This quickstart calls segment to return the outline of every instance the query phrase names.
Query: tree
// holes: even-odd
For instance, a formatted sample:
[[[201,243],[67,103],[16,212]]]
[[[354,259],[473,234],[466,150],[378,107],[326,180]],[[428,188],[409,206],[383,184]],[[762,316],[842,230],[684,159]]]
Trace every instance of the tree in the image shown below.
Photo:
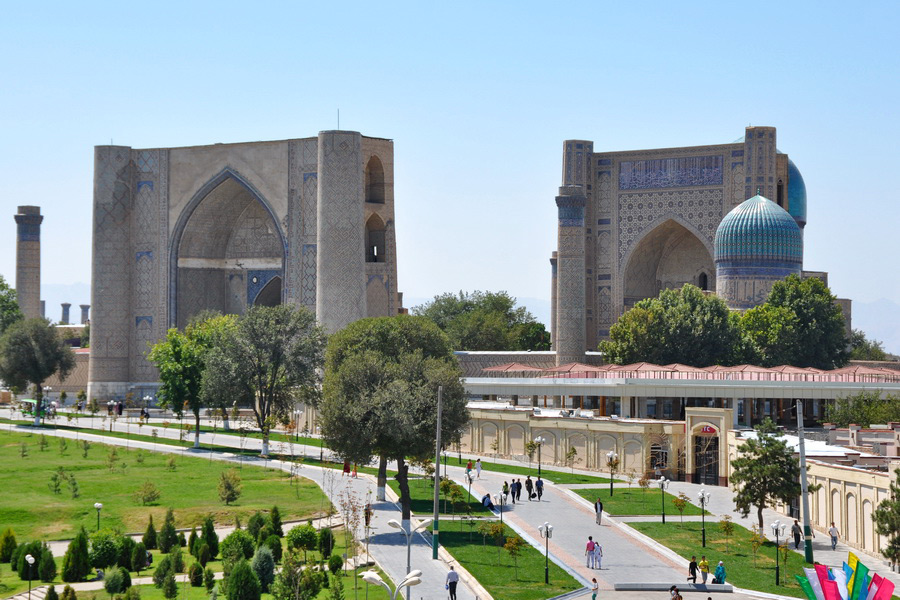
[[[209,546],[209,557],[211,561],[218,555],[219,549],[219,541],[217,533],[216,535],[214,524],[211,516],[207,516],[204,521],[200,538]]]
[[[20,579],[25,581],[30,580],[37,580],[40,575],[40,565],[42,546],[41,542],[37,541],[24,543],[17,554],[17,561],[13,568],[17,572]],[[35,565],[29,565],[26,559],[26,555],[31,555],[35,560]]]
[[[765,542],[765,538],[758,529],[754,527],[751,532],[750,543],[751,549],[753,556],[753,561],[755,567],[756,565],[756,561],[759,549]]]
[[[171,555],[165,555],[159,562],[153,574],[153,582],[157,588],[162,588],[165,583],[166,578],[171,575],[174,575],[175,572]]]
[[[295,527],[289,531],[286,538],[289,548],[296,550],[302,551],[304,556],[304,562],[307,562],[307,552],[315,550],[318,543],[318,536],[314,527],[309,523],[304,525]]]
[[[227,581],[226,593],[228,600],[260,600],[261,590],[261,585],[257,576],[247,561],[242,559],[233,567]]]
[[[330,590],[329,600],[345,600],[343,582],[340,575],[335,575],[332,577],[333,581]]]
[[[178,544],[177,531],[175,527],[174,514],[173,509],[169,508],[166,513],[163,526],[160,530],[158,538],[158,546],[161,553],[169,553]]]
[[[283,526],[278,505],[272,507],[269,517],[269,521],[272,527],[273,533],[279,537],[284,537]]]
[[[76,593],[72,587],[68,585],[66,585],[63,590],[60,600],[77,600],[77,596]]]
[[[203,584],[203,568],[198,562],[193,562],[190,566],[188,570],[188,579],[192,587],[201,587]]]
[[[288,553],[272,587],[272,594],[275,600],[311,600],[317,597],[323,586],[322,574],[313,569],[304,568],[298,557]]]
[[[155,344],[148,355],[148,359],[157,367],[161,384],[158,397],[158,406],[170,409],[180,417],[185,409],[189,409],[195,416],[195,434],[194,447],[199,449],[200,423],[200,415],[202,407],[202,393],[203,375],[206,367],[207,357],[211,348],[221,345],[223,338],[235,328],[236,319],[234,315],[225,316],[213,313],[203,313],[199,319],[194,319],[182,332],[175,328],[169,329],[165,339]]]
[[[890,494],[877,507],[872,516],[876,532],[887,538],[887,542],[881,553],[890,561],[895,564],[900,560],[900,469],[895,469],[895,481],[890,484]]]
[[[119,535],[116,541],[118,556],[116,565],[131,571],[132,561],[132,556],[134,549],[137,544],[134,539],[127,535]]]
[[[104,579],[104,588],[111,597],[124,591],[124,583],[122,575],[120,571],[117,569],[107,575]]]
[[[143,542],[139,542],[134,547],[131,554],[131,569],[140,575],[140,571],[146,568],[147,564],[147,549]]]
[[[208,567],[203,570],[203,580],[204,586],[208,592],[212,590],[215,584],[215,575],[211,568]]]
[[[774,366],[785,364],[801,367],[811,367],[829,370],[846,364],[849,354],[843,314],[834,296],[820,279],[813,277],[802,279],[794,274],[774,284],[765,304],[746,311],[741,318],[741,325],[750,357],[752,361],[763,366]]]
[[[53,581],[57,575],[57,566],[54,558],[48,546],[44,543],[40,552],[40,561],[38,570],[40,579],[43,582],[48,583]]]
[[[59,600],[59,597],[54,585],[52,585],[48,588],[43,600]]]
[[[62,579],[66,583],[82,581],[91,571],[90,558],[88,548],[88,537],[83,527],[82,527],[70,543],[63,558]]]
[[[565,455],[565,462],[571,469],[574,474],[574,467],[576,460],[577,454],[577,450],[573,445],[567,451]]]
[[[266,546],[260,546],[253,556],[251,563],[251,567],[259,580],[262,593],[268,593],[269,588],[274,581],[275,561],[270,549]]]
[[[37,318],[16,322],[9,326],[0,338],[0,378],[8,385],[15,385],[23,388],[28,384],[33,384],[35,400],[38,405],[43,401],[43,382],[49,377],[56,374],[63,380],[75,366],[74,356],[70,348],[58,335],[55,328],[43,319]]]
[[[863,330],[853,329],[850,336],[850,345],[851,349],[849,358],[852,360],[883,361],[889,358],[883,347],[883,342],[875,340],[869,340]]]
[[[242,492],[241,478],[237,470],[232,468],[221,472],[217,488],[220,499],[227,505],[236,501],[240,496]]]
[[[162,584],[162,588],[163,596],[168,600],[174,600],[177,596],[177,584],[175,580],[175,574],[171,570],[167,572]]]
[[[161,493],[154,483],[148,480],[143,483],[135,492],[133,495],[134,500],[144,506],[151,505],[160,499]]]
[[[93,567],[105,569],[117,563],[119,556],[116,535],[112,532],[105,529],[95,533],[90,536],[90,562]]]
[[[679,512],[681,524],[683,525],[683,514],[688,504],[688,497],[684,492],[680,492],[677,497],[673,498],[672,502],[678,512]]]
[[[234,398],[238,405],[251,407],[257,424],[263,436],[261,454],[267,457],[269,450],[269,431],[278,420],[286,419],[298,397],[316,397],[325,341],[324,333],[316,324],[315,315],[307,309],[286,304],[273,307],[257,306],[252,307],[209,353],[203,379],[203,398]]]
[[[736,507],[745,518],[753,506],[757,507],[758,527],[763,528],[763,509],[767,506],[776,507],[779,502],[787,504],[800,494],[800,473],[798,460],[782,438],[774,423],[768,417],[763,423],[755,427],[756,435],[737,447],[739,457],[732,461],[732,481],[736,488],[734,500]]]
[[[281,561],[283,550],[281,539],[277,535],[273,534],[268,536],[263,543],[271,551],[273,558],[276,563]]]
[[[19,307],[15,290],[9,287],[2,275],[0,275],[0,336],[13,324],[22,320],[23,316]]]
[[[840,427],[846,427],[853,423],[867,428],[874,424],[884,424],[900,421],[900,396],[893,394],[884,398],[879,391],[863,391],[845,398],[838,398],[834,402],[826,404],[825,413],[826,420]]]
[[[317,548],[323,559],[328,559],[330,556],[335,544],[334,536],[332,530],[328,527],[324,527],[318,531],[318,537]]]
[[[735,526],[731,516],[726,514],[722,516],[719,522],[719,526],[725,539],[725,552],[728,553],[728,540],[734,534]],[[746,516],[745,512],[744,516]]]
[[[513,559],[514,560],[515,578],[517,581],[517,560],[524,550],[526,546],[526,544],[522,538],[514,534],[513,536],[507,537],[504,546],[504,548]]]
[[[14,532],[11,528],[7,527],[0,536],[0,563],[9,563],[13,553],[17,545]]]
[[[154,526],[152,514],[151,516],[150,514],[148,526],[142,538],[142,541],[145,547],[149,550],[156,549],[157,547],[157,533]]]
[[[436,323],[449,337],[452,347],[457,350],[550,350],[550,337],[544,326],[525,308],[516,306],[516,299],[505,292],[487,292],[477,291],[470,293],[460,291],[458,294],[446,293],[412,309],[414,315],[426,317]]]
[[[736,313],[732,313],[720,297],[705,294],[694,285],[686,284],[678,289],[663,289],[658,297],[639,300],[632,309],[623,314],[610,330],[610,339],[600,343],[600,350],[611,364],[626,364],[645,361],[657,364],[681,363],[701,367],[717,364],[728,365],[736,364],[742,354],[739,318]]]
[[[249,560],[253,555],[255,547],[253,538],[246,530],[234,530],[221,541],[220,550],[223,556],[227,555],[237,557],[245,558]]]
[[[259,533],[266,521],[266,520],[260,511],[256,511],[247,522],[247,531],[252,539],[254,540],[258,539]]]
[[[441,437],[448,445],[459,437],[469,418],[460,371],[447,338],[434,323],[423,317],[402,315],[358,320],[330,337],[326,357],[326,374],[320,411],[320,423],[326,444],[346,460],[366,465],[375,455],[380,457],[379,489],[388,458],[396,461],[403,521],[407,524],[410,518],[410,502],[407,458],[422,459],[434,453],[438,388],[443,387]]]

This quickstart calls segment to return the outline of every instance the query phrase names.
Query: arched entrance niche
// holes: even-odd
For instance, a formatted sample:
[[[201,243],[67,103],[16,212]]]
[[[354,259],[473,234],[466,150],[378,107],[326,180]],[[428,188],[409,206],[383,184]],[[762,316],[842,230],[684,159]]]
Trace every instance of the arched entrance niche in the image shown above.
[[[381,218],[375,213],[366,221],[366,254],[365,261],[371,263],[382,263],[386,261],[385,225]]]
[[[631,252],[626,264],[624,283],[624,303],[627,308],[642,299],[656,297],[662,289],[679,288],[687,282],[705,289],[715,290],[715,267],[710,252],[700,239],[683,225],[671,219],[660,224],[643,237]]]
[[[384,204],[385,202],[385,178],[383,164],[377,156],[372,156],[367,163],[365,171],[365,196],[366,202]]]
[[[174,305],[170,307],[170,319],[175,326],[184,327],[192,316],[204,310],[215,310],[227,314],[244,314],[248,306],[257,305],[273,306],[281,303],[285,248],[284,237],[272,212],[260,195],[237,174],[226,169],[201,189],[185,209],[176,225],[170,255]]]

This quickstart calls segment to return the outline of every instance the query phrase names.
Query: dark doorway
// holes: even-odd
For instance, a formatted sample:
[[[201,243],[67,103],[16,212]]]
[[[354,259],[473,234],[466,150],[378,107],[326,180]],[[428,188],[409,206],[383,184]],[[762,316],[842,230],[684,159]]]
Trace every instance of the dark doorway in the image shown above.
[[[717,436],[707,435],[700,435],[695,436],[694,451],[694,466],[695,468],[693,482],[703,485],[719,485],[719,440]]]

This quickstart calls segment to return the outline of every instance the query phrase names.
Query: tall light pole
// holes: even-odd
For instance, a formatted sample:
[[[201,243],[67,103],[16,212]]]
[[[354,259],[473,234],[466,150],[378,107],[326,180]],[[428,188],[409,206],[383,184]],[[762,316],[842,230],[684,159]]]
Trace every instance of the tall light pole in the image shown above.
[[[706,507],[710,500],[710,493],[705,491],[705,489],[701,489],[698,493],[698,498],[701,508],[702,530],[702,548],[706,546],[705,517]]]
[[[94,507],[97,511],[97,531],[99,531],[100,527],[100,513],[103,507],[103,504],[99,502],[94,503]]]
[[[541,476],[541,449],[543,444],[546,440],[541,436],[539,436],[534,439],[535,444],[537,445],[538,457],[538,478],[542,477]]]
[[[780,584],[780,574],[779,551],[779,536],[783,536],[786,525],[781,523],[779,519],[771,524],[771,527],[775,536],[776,546],[776,586]]]
[[[796,405],[799,443],[799,460],[801,484],[801,499],[803,512],[802,515],[804,528],[805,548],[805,559],[808,564],[814,564],[813,550],[811,541],[812,535],[810,521],[810,516],[805,448],[803,404],[802,399],[796,399]]]
[[[390,600],[396,600],[402,588],[406,587],[409,594],[409,587],[420,584],[422,571],[416,570],[408,573],[404,579],[398,584],[396,590],[391,590],[390,585],[383,581],[377,572],[371,570],[363,573],[361,576],[364,581],[369,584],[378,585],[382,586],[388,593]]]
[[[395,519],[390,519],[387,524],[392,527],[398,529],[403,533],[406,538],[407,544],[407,572],[411,573],[411,545],[414,534],[425,529],[432,523],[432,519],[426,519],[421,522],[414,528],[410,527],[410,531],[408,531]],[[409,599],[411,591],[407,589],[407,600]]]
[[[665,491],[668,486],[670,482],[662,475],[657,482],[661,491],[661,505],[662,509],[661,512],[662,522],[664,525],[666,521],[665,516]]]
[[[32,569],[35,559],[31,554],[27,554],[25,558],[28,565],[28,581],[29,585],[28,594],[28,600],[30,600],[31,588],[32,573]]]
[[[614,451],[610,451],[606,456],[607,460],[607,464],[609,468],[610,472],[610,496],[613,497],[613,473],[614,469],[618,466],[618,454]]]
[[[505,501],[505,497],[502,492],[493,497],[495,502],[498,507],[499,505],[500,524],[503,525],[503,508]]]
[[[438,386],[437,411],[436,436],[435,443],[435,460],[436,474],[434,484],[433,509],[433,520],[434,526],[432,532],[432,560],[438,560],[439,538],[439,512],[440,490],[440,461],[441,439],[442,401],[442,386]]]
[[[542,538],[545,540],[545,584],[549,584],[549,540],[552,536],[553,526],[546,522],[538,528]]]

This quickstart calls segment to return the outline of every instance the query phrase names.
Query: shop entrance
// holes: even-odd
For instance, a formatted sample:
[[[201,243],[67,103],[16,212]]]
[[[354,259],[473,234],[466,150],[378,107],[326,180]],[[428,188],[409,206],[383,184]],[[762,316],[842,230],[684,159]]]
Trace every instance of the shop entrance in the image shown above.
[[[694,473],[693,482],[705,485],[719,485],[719,439],[717,435],[700,433],[694,437]]]

